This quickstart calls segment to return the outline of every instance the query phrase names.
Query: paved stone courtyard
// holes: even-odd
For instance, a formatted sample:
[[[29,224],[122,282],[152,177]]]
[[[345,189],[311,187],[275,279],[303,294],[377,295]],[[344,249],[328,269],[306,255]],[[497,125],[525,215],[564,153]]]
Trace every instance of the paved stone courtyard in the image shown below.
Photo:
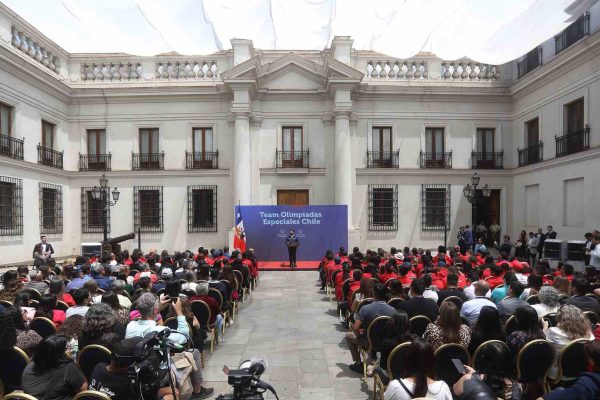
[[[215,387],[215,396],[230,392],[226,376],[222,371],[224,364],[234,369],[243,360],[256,356],[264,356],[269,362],[267,372],[261,377],[274,387],[280,399],[320,400],[367,399],[372,395],[372,378],[367,383],[357,374],[348,370],[347,365],[352,361],[344,340],[345,331],[336,314],[335,303],[330,303],[325,293],[319,291],[316,271],[270,272],[261,272],[259,285],[246,302],[240,305],[240,312],[231,328],[226,331],[224,343],[216,347],[214,354],[210,357],[203,372],[206,386]],[[275,397],[269,394],[268,399]]]

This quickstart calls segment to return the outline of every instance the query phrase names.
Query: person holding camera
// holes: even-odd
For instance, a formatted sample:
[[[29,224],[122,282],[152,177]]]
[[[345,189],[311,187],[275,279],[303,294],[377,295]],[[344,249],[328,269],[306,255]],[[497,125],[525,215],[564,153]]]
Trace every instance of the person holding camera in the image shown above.
[[[160,332],[167,327],[158,325],[156,321],[156,317],[161,311],[171,307],[176,314],[177,324],[177,331],[189,336],[190,334],[187,322],[182,310],[182,301],[178,298],[172,298],[168,296],[161,295],[159,300],[153,293],[143,293],[136,302],[137,309],[141,316],[140,320],[130,322],[127,326],[125,338],[140,337],[144,337],[148,334],[154,332]],[[189,376],[193,390],[190,400],[196,400],[208,398],[213,394],[214,390],[213,388],[202,387],[201,358],[198,349],[193,349],[192,354],[195,365],[192,365],[192,369]],[[186,336],[174,333],[168,339],[178,344],[186,344],[188,340]]]

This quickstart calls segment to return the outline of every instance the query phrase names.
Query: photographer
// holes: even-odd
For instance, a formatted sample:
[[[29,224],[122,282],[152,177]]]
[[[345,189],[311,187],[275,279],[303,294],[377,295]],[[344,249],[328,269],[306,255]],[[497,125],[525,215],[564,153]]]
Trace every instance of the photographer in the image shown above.
[[[141,319],[137,321],[131,321],[127,326],[125,338],[138,337],[143,337],[152,332],[160,332],[166,328],[156,323],[155,318],[161,311],[169,307],[175,312],[178,324],[177,330],[187,335],[190,335],[188,325],[182,311],[182,302],[177,298],[171,299],[170,297],[162,295],[159,300],[153,293],[143,293],[136,302],[137,308],[141,315]],[[213,388],[206,388],[201,386],[202,380],[200,352],[195,348],[192,353],[194,364],[189,375],[193,389],[191,399],[194,400],[207,398],[211,396],[213,392]],[[187,339],[185,336],[174,333],[169,339],[174,342],[180,344],[187,344]],[[180,382],[180,384],[186,384],[189,382]]]

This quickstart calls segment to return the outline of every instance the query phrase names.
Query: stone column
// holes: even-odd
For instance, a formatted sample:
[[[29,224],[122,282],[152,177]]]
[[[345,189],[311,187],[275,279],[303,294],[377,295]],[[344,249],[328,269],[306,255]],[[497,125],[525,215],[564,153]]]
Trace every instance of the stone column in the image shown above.
[[[335,204],[348,206],[348,225],[352,226],[352,174],[350,126],[349,112],[335,112],[335,119],[334,154],[334,182]]]
[[[234,182],[234,200],[235,204],[247,205],[251,205],[251,162],[250,123],[250,112],[237,112],[233,114],[235,119],[234,148],[234,166],[233,170]]]

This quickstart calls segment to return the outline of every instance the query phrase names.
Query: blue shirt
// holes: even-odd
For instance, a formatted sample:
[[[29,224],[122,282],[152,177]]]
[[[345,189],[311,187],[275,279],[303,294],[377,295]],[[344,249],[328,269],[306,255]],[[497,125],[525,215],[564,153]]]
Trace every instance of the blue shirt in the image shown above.
[[[465,232],[465,242],[468,246],[469,245],[473,244],[473,234],[471,229],[467,229]]]
[[[475,253],[482,252],[486,251],[487,250],[486,246],[482,243],[483,244],[479,244],[475,245],[474,249]]]
[[[111,277],[99,276],[94,276],[93,278],[96,282],[99,288],[106,291],[110,291],[112,288],[113,279]]]
[[[476,296],[475,299],[464,302],[461,308],[460,314],[467,318],[471,327],[475,325],[478,319],[480,312],[481,308],[485,306],[490,306],[494,308],[497,308],[493,302],[487,298],[482,296]]]
[[[497,304],[503,299],[507,296],[508,289],[508,285],[503,285],[497,287],[492,291],[491,298],[494,303]]]
[[[139,320],[129,322],[126,329],[125,338],[138,337],[145,337],[148,333],[155,332],[159,332],[168,327],[156,325],[156,321],[152,320]],[[184,316],[177,316],[177,330],[190,336],[190,334],[187,322]],[[187,338],[181,335],[175,333],[168,337],[172,341],[179,344],[187,344]]]
[[[85,282],[89,281],[91,278],[86,275],[81,278],[76,278],[69,282],[66,286],[65,291],[70,292],[76,289],[80,289],[84,286]]]

